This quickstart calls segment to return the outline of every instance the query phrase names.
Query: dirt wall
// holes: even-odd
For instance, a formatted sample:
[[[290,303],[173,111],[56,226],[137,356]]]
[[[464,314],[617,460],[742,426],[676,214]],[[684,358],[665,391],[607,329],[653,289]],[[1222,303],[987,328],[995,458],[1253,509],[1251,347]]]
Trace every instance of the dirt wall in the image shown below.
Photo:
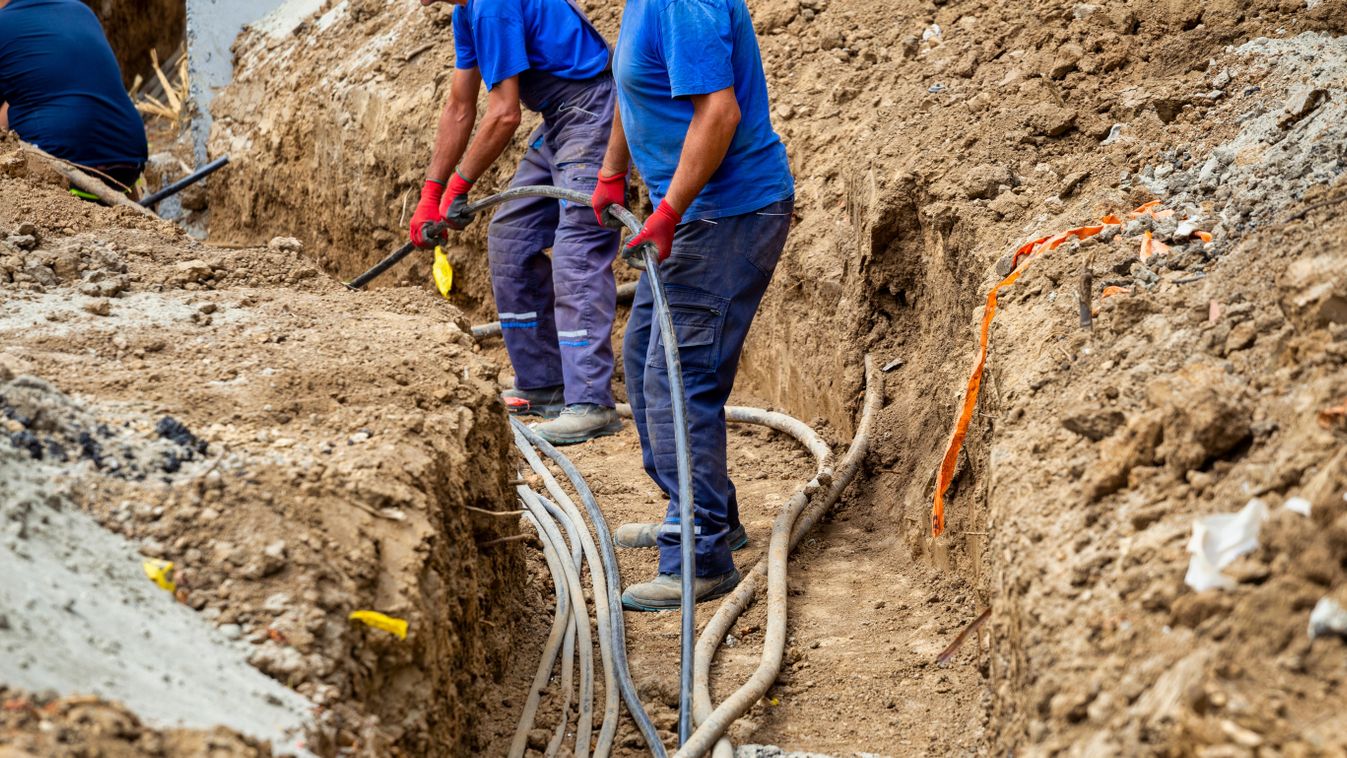
[[[259,669],[321,705],[320,729],[311,744],[326,755],[346,747],[363,754],[466,754],[475,750],[483,687],[503,670],[513,643],[510,620],[519,613],[521,559],[516,542],[484,544],[516,532],[514,522],[468,511],[508,508],[506,423],[495,394],[495,368],[477,354],[460,314],[419,289],[353,294],[306,262],[293,239],[253,248],[225,249],[201,245],[169,223],[73,200],[58,176],[16,153],[14,139],[0,139],[0,383],[20,374],[41,377],[88,421],[5,405],[6,438],[27,456],[61,459],[81,505],[106,527],[140,544],[143,554],[176,563],[179,599],[219,626]],[[124,438],[183,440],[176,453],[145,470],[117,461]],[[374,610],[409,622],[406,640],[349,620],[354,610]]]
[[[138,74],[148,80],[154,76],[150,51],[155,50],[163,66],[183,42],[185,31],[185,0],[84,0],[97,14],[120,65],[125,85],[129,88]]]

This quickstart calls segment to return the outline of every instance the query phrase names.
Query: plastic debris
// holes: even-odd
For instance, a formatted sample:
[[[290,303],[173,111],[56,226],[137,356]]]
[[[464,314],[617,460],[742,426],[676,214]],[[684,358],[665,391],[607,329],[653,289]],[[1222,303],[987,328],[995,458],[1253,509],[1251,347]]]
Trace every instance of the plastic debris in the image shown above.
[[[934,40],[937,45],[942,41],[943,32],[941,28],[938,24],[933,24],[924,30],[921,36],[922,41],[930,41]]]
[[[1239,513],[1211,515],[1197,519],[1193,526],[1193,534],[1187,549],[1192,555],[1184,583],[1198,592],[1212,589],[1233,589],[1237,584],[1220,571],[1239,557],[1259,547],[1258,536],[1262,524],[1268,517],[1268,510],[1264,501],[1254,498]]]
[[[401,639],[406,639],[408,628],[408,622],[403,619],[388,616],[378,612],[367,610],[359,610],[351,613],[348,619],[358,621],[372,628],[391,633]]]
[[[437,246],[434,253],[433,276],[437,289],[443,297],[448,298],[453,285],[454,270],[442,248]]]
[[[1333,635],[1347,637],[1347,610],[1337,601],[1329,597],[1325,597],[1320,599],[1311,613],[1308,628],[1308,633],[1311,640],[1324,636]]]
[[[158,559],[146,559],[142,565],[146,576],[160,588],[171,593],[176,592],[177,586],[174,580],[174,563]]]
[[[1310,501],[1302,497],[1293,497],[1286,500],[1283,505],[1284,509],[1288,510],[1306,517],[1311,516],[1311,505]]]

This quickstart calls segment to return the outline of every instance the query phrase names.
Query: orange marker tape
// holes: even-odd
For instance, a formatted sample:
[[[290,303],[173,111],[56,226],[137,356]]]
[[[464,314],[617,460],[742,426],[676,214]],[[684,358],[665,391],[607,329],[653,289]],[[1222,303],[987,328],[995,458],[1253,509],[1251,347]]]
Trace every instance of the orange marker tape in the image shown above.
[[[1116,216],[1111,214],[1101,219],[1099,225],[1078,227],[1026,243],[1016,250],[1012,264],[1014,271],[990,289],[980,327],[978,357],[967,383],[963,403],[951,438],[939,468],[932,511],[932,536],[937,539],[945,530],[945,496],[952,481],[959,454],[966,439],[969,424],[976,408],[988,353],[990,326],[998,305],[998,295],[1001,290],[1014,284],[1024,271],[1020,264],[1038,254],[1055,249],[1071,238],[1085,239],[1101,232],[1106,225],[1121,223]],[[1161,201],[1152,201],[1129,213],[1129,218],[1139,217],[1159,205]]]

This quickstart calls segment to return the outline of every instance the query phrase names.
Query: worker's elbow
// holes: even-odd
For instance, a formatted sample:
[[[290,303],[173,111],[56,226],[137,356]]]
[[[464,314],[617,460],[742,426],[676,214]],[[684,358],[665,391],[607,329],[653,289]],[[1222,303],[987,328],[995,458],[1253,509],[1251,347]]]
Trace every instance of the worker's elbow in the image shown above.
[[[491,109],[488,113],[488,118],[495,127],[501,130],[512,132],[518,128],[522,121],[522,115],[520,109],[516,108],[507,108]]]

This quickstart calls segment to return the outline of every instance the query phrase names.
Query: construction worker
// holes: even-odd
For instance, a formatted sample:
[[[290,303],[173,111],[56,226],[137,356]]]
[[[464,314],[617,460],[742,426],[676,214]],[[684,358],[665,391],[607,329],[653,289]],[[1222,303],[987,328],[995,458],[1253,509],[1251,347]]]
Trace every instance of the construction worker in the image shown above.
[[[149,152],[143,121],[122,85],[121,71],[94,11],[79,0],[0,0],[0,128],[11,128],[20,138],[51,154],[84,168],[118,189],[133,195]]]
[[[730,591],[740,581],[730,552],[748,542],[739,518],[735,489],[727,474],[725,404],[732,389],[745,337],[784,247],[793,213],[794,186],[785,149],[770,123],[768,94],[758,45],[745,0],[627,0],[613,59],[619,109],[592,203],[595,214],[622,200],[624,179],[633,160],[648,186],[655,211],[627,246],[634,252],[647,242],[656,246],[677,336],[687,401],[696,524],[696,601],[711,600]],[[629,398],[640,436],[645,469],[669,499],[664,524],[627,524],[613,536],[619,547],[659,547],[658,577],[626,589],[623,604],[633,610],[676,609],[681,599],[677,467],[671,399],[661,336],[655,326],[648,274],[639,283],[624,343],[624,363]]]
[[[521,104],[541,114],[544,121],[532,134],[511,186],[552,185],[589,193],[595,188],[614,109],[614,91],[607,43],[572,0],[448,0],[454,4],[453,27],[457,57],[448,100],[441,117],[432,161],[409,232],[417,246],[434,246],[422,233],[424,224],[442,221],[459,230],[472,219],[463,213],[472,184],[500,155],[521,123]],[[493,289],[506,347],[515,372],[515,386],[501,395],[510,412],[553,418],[534,428],[552,444],[573,444],[621,430],[611,389],[614,357],[610,337],[616,306],[616,286],[611,267],[621,242],[617,232],[600,226],[587,206],[531,197],[507,203],[495,215],[488,230],[488,252]],[[488,89],[486,112],[471,141],[481,83]]]

